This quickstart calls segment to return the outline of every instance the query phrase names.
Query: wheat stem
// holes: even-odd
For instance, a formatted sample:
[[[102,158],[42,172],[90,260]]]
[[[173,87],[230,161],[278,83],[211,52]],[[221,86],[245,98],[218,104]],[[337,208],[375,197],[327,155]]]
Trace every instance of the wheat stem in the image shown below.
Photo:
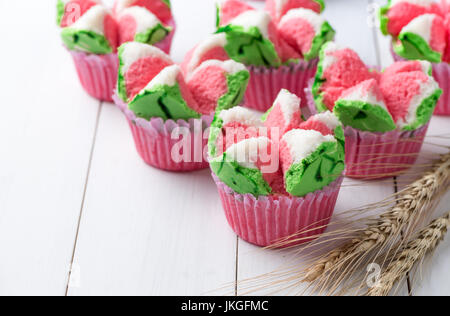
[[[372,288],[368,291],[367,295],[372,296],[387,296],[391,291],[394,285],[399,281],[405,277],[407,273],[411,271],[415,264],[435,249],[444,238],[450,225],[450,211],[447,215],[435,220],[418,234],[415,239],[408,243],[404,250],[395,255],[392,261],[387,268],[382,274],[376,286]]]

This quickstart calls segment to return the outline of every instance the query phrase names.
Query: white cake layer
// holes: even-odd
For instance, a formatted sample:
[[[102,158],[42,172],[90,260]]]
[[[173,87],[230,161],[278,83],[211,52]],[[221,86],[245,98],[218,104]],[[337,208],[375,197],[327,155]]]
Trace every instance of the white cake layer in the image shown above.
[[[332,136],[328,135],[324,137],[320,132],[313,130],[307,130],[295,129],[288,132],[282,137],[282,141],[288,146],[292,160],[291,165],[299,163],[316,151],[321,144],[325,142],[336,142],[336,139]]]
[[[268,155],[271,142],[269,138],[265,137],[258,137],[244,140],[238,143],[232,145],[227,149],[226,154],[229,159],[236,162],[240,165],[246,168],[253,169],[258,169],[256,163],[261,155]]]
[[[141,94],[145,93],[145,91],[150,90],[156,86],[162,85],[164,86],[165,85],[171,87],[175,86],[177,83],[177,78],[181,71],[181,68],[177,65],[173,65],[165,68],[157,75],[153,78],[150,82],[140,93]]]
[[[251,11],[246,11],[239,15],[235,18],[230,21],[229,24],[238,26],[242,26],[246,30],[252,27],[256,27],[261,33],[265,38],[269,39],[269,32],[268,28],[271,21],[271,17],[269,13],[265,11],[261,10],[249,10]]]
[[[228,74],[232,75],[242,71],[246,71],[247,70],[245,66],[243,64],[236,62],[232,60],[223,61],[215,60],[208,60],[204,62],[191,73],[188,76],[189,79],[196,75],[199,72],[209,67],[218,67]]]
[[[332,112],[328,111],[327,111],[315,115],[314,117],[313,115],[313,119],[320,122],[324,124],[332,131],[334,131],[337,127],[342,125],[338,118]]]
[[[374,93],[373,89],[366,90],[366,85],[363,83],[355,87],[350,89],[346,92],[344,91],[343,95],[338,99],[340,100],[351,101],[361,101],[372,105],[376,105],[381,107],[387,111],[387,107],[384,101],[384,100],[378,98],[376,94]],[[347,92],[350,91],[352,92]]]
[[[198,67],[202,58],[207,52],[216,47],[224,47],[227,42],[225,33],[221,33],[212,35],[203,41],[195,48],[190,61],[189,62],[187,72],[189,73],[195,70],[196,67]]]
[[[233,122],[237,122],[246,126],[252,126],[257,127],[262,126],[261,117],[261,113],[253,110],[248,109],[243,107],[238,106],[227,110],[220,111],[219,117],[223,120],[223,126]]]
[[[296,95],[291,93],[288,90],[285,89],[281,90],[274,103],[275,106],[278,105],[280,106],[283,117],[286,123],[288,123],[292,121],[293,116],[297,114],[300,110],[301,99],[297,96]]]
[[[132,16],[136,22],[136,34],[143,33],[150,29],[152,29],[158,25],[162,23],[155,15],[146,9],[142,7],[138,6],[135,6],[124,9],[120,14],[120,18],[121,17],[128,15]]]
[[[419,16],[414,19],[401,30],[401,34],[408,33],[412,33],[417,35],[421,37],[422,37],[429,45],[431,41],[432,29],[433,22],[436,17],[436,15],[432,14],[425,14],[420,16]]]
[[[90,31],[101,35],[105,35],[104,28],[104,21],[105,17],[110,13],[106,8],[101,5],[95,5],[83,14],[75,23],[70,26],[71,29],[77,30]]]

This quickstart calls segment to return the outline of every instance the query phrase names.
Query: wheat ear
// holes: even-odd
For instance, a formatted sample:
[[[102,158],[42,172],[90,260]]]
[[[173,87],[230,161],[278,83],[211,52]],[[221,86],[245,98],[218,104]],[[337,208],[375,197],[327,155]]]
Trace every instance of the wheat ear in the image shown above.
[[[428,172],[420,179],[408,186],[398,194],[397,203],[388,211],[382,214],[376,222],[368,224],[365,230],[360,233],[357,237],[340,247],[332,251],[306,269],[305,282],[313,282],[324,276],[327,272],[336,275],[346,269],[347,265],[353,262],[354,259],[363,256],[376,249],[381,249],[398,238],[402,230],[408,226],[424,212],[429,210],[434,201],[433,197],[439,193],[448,184],[450,177],[450,152],[440,158],[443,158],[435,163],[432,171]],[[328,280],[333,278],[328,276]]]
[[[396,283],[405,277],[407,273],[411,271],[415,264],[423,258],[429,253],[436,249],[439,244],[444,238],[450,225],[450,212],[447,215],[435,220],[418,234],[415,239],[408,243],[404,250],[395,255],[391,263],[382,274],[376,286],[372,288],[368,291],[367,295],[372,296],[387,296],[391,291],[395,283]]]

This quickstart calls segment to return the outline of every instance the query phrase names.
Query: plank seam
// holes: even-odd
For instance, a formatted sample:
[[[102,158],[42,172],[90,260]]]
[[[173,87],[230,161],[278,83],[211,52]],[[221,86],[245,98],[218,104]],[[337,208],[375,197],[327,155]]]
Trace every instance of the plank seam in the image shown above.
[[[97,137],[99,124],[102,110],[103,106],[103,102],[99,102],[95,126],[92,141],[87,171],[84,186],[82,198],[78,220],[74,243],[73,246],[72,254],[68,276],[65,293],[65,296],[68,296],[72,274],[72,268],[74,261],[76,253],[77,246],[81,223],[85,202],[89,180],[90,173],[92,165],[93,156],[95,148]]]

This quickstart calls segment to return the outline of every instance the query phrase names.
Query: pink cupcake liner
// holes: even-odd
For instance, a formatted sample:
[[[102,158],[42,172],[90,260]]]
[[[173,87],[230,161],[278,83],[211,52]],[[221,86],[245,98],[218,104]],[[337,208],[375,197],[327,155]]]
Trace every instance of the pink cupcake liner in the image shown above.
[[[314,80],[316,79],[312,78],[308,81],[307,86],[307,87],[305,90],[305,98],[307,107],[312,117],[312,115],[314,115],[318,114],[318,111],[316,107],[314,98],[312,93],[312,89],[314,82]]]
[[[318,59],[309,62],[301,61],[297,64],[292,64],[288,66],[282,66],[278,68],[255,67],[253,66],[248,67],[250,74],[250,81],[245,96],[245,106],[263,112],[267,111],[272,105],[281,90],[286,89],[300,97],[303,101],[305,98],[305,89],[309,80],[314,77],[317,69]]]
[[[117,82],[118,64],[118,59],[117,54],[98,55],[81,52],[70,51],[77,71],[80,82],[85,91],[91,96],[99,100],[104,101],[111,102],[113,93]]]
[[[346,176],[348,177],[366,180],[386,178],[398,175],[407,170],[415,164],[422,147],[429,125],[429,124],[413,131],[393,131],[385,133],[379,133],[363,132],[350,127],[345,127],[346,147]]]
[[[427,125],[413,131],[392,131],[385,133],[379,133],[365,132],[349,127],[345,127],[346,147],[346,176],[363,180],[370,180],[390,177],[398,175],[407,170],[415,164],[422,147],[429,126],[429,122]],[[307,90],[305,89],[308,108],[312,115],[317,114],[317,111],[311,89],[314,80],[310,80]]]
[[[432,63],[433,76],[438,83],[443,92],[438,102],[435,110],[433,115],[442,115],[446,116],[450,115],[450,64],[446,63]],[[391,52],[393,57],[395,61],[404,61],[406,60],[395,53],[391,46]]]
[[[209,164],[205,157],[205,153],[208,141],[207,129],[210,125],[213,119],[213,115],[204,116],[200,119],[192,119],[188,121],[180,120],[176,122],[172,120],[165,121],[160,118],[153,118],[149,121],[137,117],[120,98],[115,95],[113,97],[115,103],[125,115],[128,121],[135,143],[137,151],[145,163],[156,168],[169,171],[180,172],[186,172],[209,168]],[[190,142],[185,146],[180,146],[182,140]],[[189,148],[188,152],[184,152],[185,147]],[[177,135],[172,134],[177,131],[181,133]]]
[[[289,196],[263,196],[256,198],[250,194],[241,195],[236,193],[230,188],[220,181],[217,176],[213,174],[228,222],[231,227],[239,237],[248,242],[262,247],[275,246],[281,241],[283,248],[301,244],[314,240],[324,233],[333,215],[343,178],[340,178],[322,190],[307,195],[301,198]]]

